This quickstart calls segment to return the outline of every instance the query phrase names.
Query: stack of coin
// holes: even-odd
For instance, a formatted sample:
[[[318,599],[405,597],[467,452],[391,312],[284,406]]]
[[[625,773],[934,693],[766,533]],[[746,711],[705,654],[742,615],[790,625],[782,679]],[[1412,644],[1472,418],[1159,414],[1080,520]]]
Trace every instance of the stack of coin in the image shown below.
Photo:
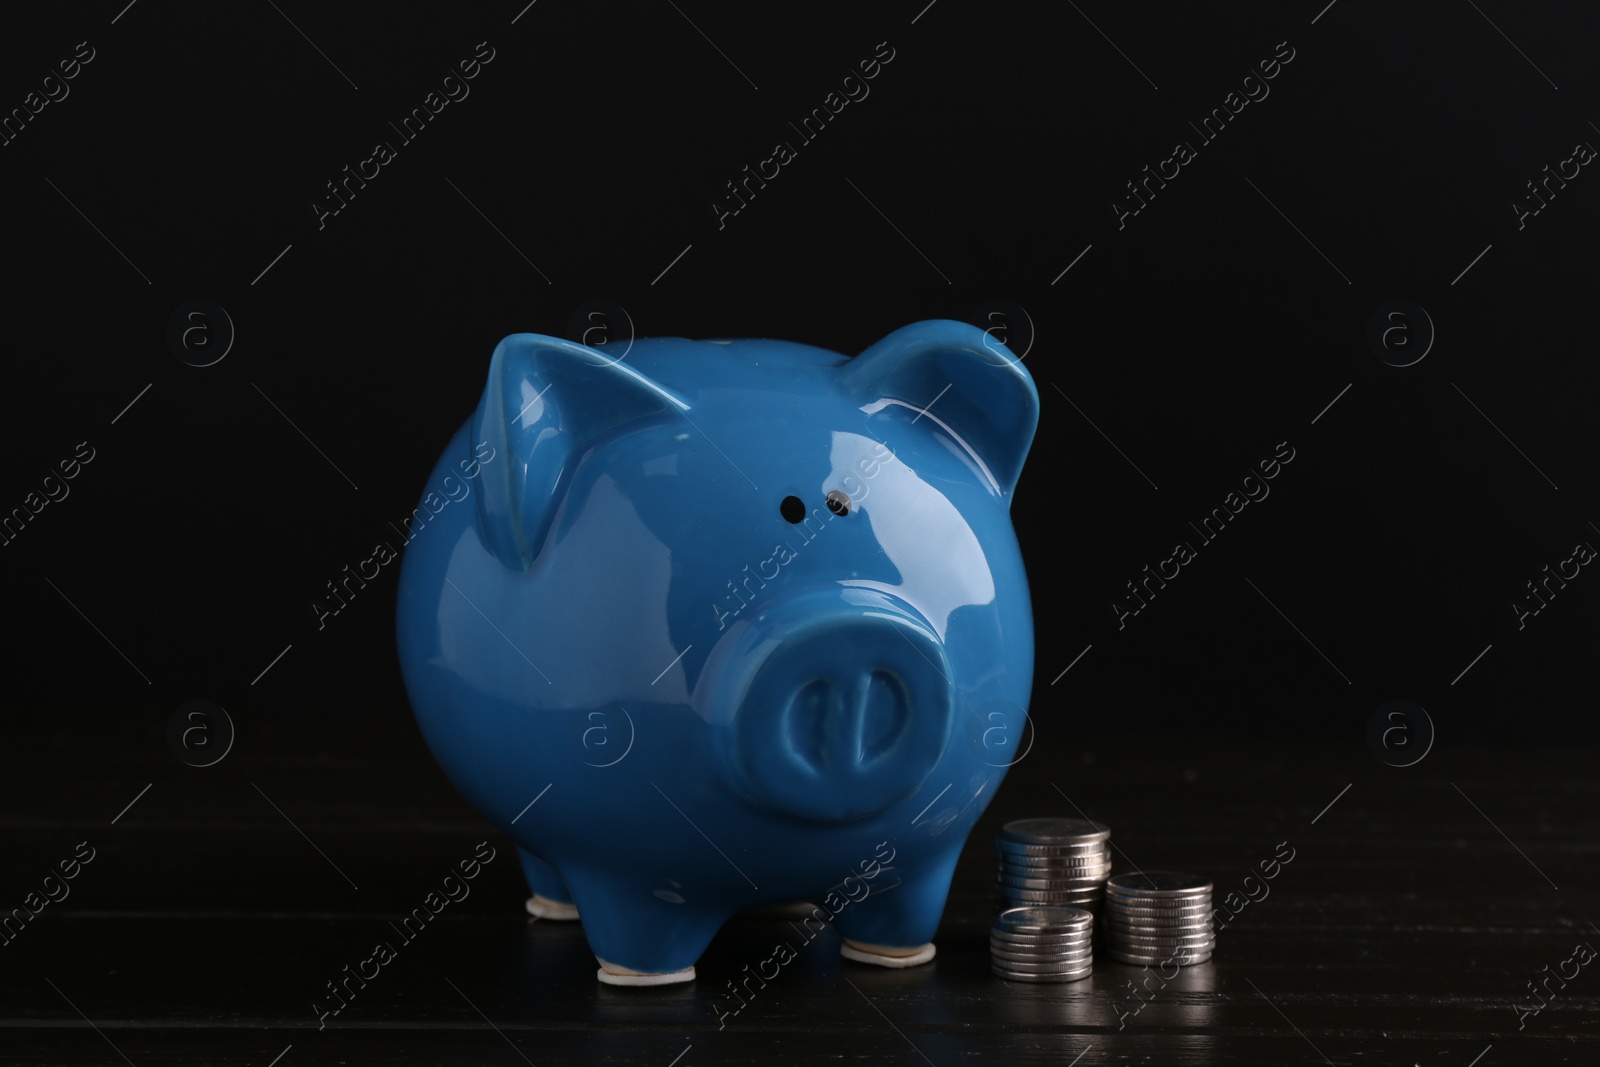
[[[997,885],[1000,908],[1041,905],[1081,908],[1093,912],[1098,910],[1102,885],[1110,872],[1110,828],[1086,819],[1060,818],[1028,818],[1005,823],[996,842],[998,861]]]
[[[1087,911],[1071,907],[1035,906],[1010,908],[1000,913],[991,930],[991,967],[994,974],[1008,980],[1027,982],[1068,982],[1088,977],[1093,971],[1093,915]]]
[[[1126,872],[1110,877],[1105,886],[1105,930],[1110,954],[1119,961],[1132,964],[1163,965],[1169,962],[1181,965],[1197,964],[1211,958],[1214,946],[1211,881],[1198,875],[1172,872]]]

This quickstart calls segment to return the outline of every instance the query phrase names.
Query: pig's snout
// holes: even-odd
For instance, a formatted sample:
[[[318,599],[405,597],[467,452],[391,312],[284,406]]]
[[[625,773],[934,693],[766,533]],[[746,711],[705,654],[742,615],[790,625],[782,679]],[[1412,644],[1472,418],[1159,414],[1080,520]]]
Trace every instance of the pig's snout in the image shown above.
[[[858,819],[880,813],[917,790],[936,767],[950,739],[953,701],[950,664],[944,646],[930,625],[909,604],[875,591],[841,600],[837,594],[809,597],[757,614],[725,653],[719,698],[723,754],[738,787],[762,805],[806,818],[832,822]]]

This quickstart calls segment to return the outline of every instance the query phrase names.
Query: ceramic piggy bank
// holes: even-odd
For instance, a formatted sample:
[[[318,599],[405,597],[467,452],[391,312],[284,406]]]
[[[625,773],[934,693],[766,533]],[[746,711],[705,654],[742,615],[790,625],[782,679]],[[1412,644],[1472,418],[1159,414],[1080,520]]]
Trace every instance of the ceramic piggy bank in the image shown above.
[[[955,321],[925,321],[898,330],[855,357],[783,341],[638,339],[622,356],[532,333],[507,336],[494,351],[483,398],[440,458],[416,517],[427,520],[404,555],[396,627],[405,683],[425,740],[456,787],[518,847],[534,894],[529,910],[551,917],[579,917],[606,983],[683,982],[722,923],[740,910],[806,900],[841,933],[846,957],[894,967],[927,961],[962,843],[1012,761],[1000,737],[1022,738],[1034,659],[1030,599],[1008,508],[1037,424],[1038,393],[1019,360],[983,330]]]

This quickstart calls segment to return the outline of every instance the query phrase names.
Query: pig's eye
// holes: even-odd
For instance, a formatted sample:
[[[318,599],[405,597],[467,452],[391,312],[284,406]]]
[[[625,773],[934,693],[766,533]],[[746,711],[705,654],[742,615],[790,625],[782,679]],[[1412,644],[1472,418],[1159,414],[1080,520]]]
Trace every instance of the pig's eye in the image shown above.
[[[780,513],[783,519],[792,524],[798,524],[804,520],[807,511],[803,503],[798,497],[790,495],[784,498],[780,504]]]
[[[851,501],[849,495],[839,489],[829,490],[826,496],[826,504],[830,511],[841,517],[847,515],[851,509]]]

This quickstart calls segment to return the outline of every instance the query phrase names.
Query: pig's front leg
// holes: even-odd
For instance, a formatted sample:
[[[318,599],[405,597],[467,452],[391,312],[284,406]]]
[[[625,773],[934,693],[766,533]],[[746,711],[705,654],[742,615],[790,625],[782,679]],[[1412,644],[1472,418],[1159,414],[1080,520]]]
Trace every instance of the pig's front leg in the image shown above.
[[[518,853],[526,880],[532,893],[525,906],[529,914],[539,919],[558,921],[578,920],[579,915],[571,895],[559,873],[551,865],[519,846]]]
[[[902,968],[927,963],[935,957],[933,937],[939,925],[962,842],[957,840],[945,854],[932,856],[912,869],[887,862],[876,878],[866,882],[867,894],[846,904],[834,920],[844,941],[840,953],[849,960],[892,968]]]
[[[695,980],[695,963],[730,914],[727,904],[694,900],[693,891],[686,888],[683,893],[656,890],[634,879],[618,878],[615,874],[567,870],[567,880],[583,919],[583,930],[600,966],[596,976],[603,984],[631,986],[662,985]]]

